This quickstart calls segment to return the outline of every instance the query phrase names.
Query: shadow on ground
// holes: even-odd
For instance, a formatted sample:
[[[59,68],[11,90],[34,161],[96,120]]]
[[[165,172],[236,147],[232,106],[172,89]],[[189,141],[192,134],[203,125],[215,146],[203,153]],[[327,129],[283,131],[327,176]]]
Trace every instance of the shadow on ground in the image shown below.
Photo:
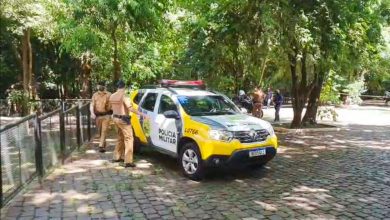
[[[390,216],[390,174],[388,169],[390,162],[390,126],[354,126],[353,129],[340,132],[333,132],[306,134],[301,136],[286,134],[279,135],[280,145],[278,156],[263,168],[256,170],[212,170],[204,181],[200,182],[191,181],[183,177],[175,159],[149,149],[136,157],[137,169],[126,169],[110,162],[114,140],[110,140],[110,151],[105,154],[99,154],[93,145],[86,147],[84,151],[73,155],[72,162],[56,170],[46,178],[42,185],[33,188],[23,195],[16,198],[4,212],[8,218],[49,218],[116,218],[129,219],[135,218],[160,219],[178,218],[199,219],[238,219],[247,217],[276,219],[285,218],[317,218],[334,219],[345,218],[380,219]]]

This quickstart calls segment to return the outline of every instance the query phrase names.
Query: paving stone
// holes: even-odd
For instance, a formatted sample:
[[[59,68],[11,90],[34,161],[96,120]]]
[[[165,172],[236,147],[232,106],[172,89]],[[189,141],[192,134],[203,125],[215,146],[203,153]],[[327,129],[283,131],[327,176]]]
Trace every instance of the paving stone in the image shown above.
[[[146,214],[154,214],[158,212],[153,208],[146,208],[148,209],[143,209],[143,212]]]
[[[283,218],[281,216],[277,215],[272,215],[268,218],[271,220],[282,220]]]
[[[161,159],[156,152],[135,156],[136,163],[150,163],[152,168],[116,169],[116,164],[97,165],[112,158],[112,154],[87,154],[60,168],[61,172],[49,174],[41,187],[29,189],[23,196],[11,201],[10,206],[4,208],[5,219],[19,216],[32,219],[47,218],[100,219],[105,218],[120,219],[239,219],[252,218],[261,219],[265,218],[274,219],[383,219],[390,215],[390,190],[386,181],[388,164],[383,162],[389,158],[390,135],[386,134],[389,127],[376,126],[375,128],[363,126],[346,131],[321,133],[314,135],[279,134],[280,149],[277,156],[265,168],[251,172],[244,170],[223,170],[211,171],[210,177],[206,177],[205,181],[196,183],[185,178],[180,174],[179,167],[173,165],[175,160]],[[156,167],[163,167],[164,172],[152,175],[148,174]],[[41,195],[50,195],[50,199],[44,200]],[[368,129],[375,129],[375,132],[363,132]],[[137,177],[133,172],[144,173]],[[112,151],[114,142],[108,150]],[[78,173],[73,170],[84,170]]]

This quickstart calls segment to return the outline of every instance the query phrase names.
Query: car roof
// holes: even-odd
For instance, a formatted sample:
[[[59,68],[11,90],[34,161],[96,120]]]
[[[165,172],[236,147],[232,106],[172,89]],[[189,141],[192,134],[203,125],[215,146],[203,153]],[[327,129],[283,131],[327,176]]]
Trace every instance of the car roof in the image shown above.
[[[161,88],[148,89],[144,89],[148,92],[168,93],[170,93],[175,95],[194,96],[200,96],[215,95],[219,95],[216,93],[211,91],[198,89],[185,88],[181,88],[163,87],[159,87]]]

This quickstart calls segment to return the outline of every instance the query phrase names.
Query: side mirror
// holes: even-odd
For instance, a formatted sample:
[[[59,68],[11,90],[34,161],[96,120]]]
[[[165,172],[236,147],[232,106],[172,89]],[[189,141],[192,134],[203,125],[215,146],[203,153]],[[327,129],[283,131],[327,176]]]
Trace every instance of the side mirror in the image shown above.
[[[241,113],[245,114],[248,113],[247,109],[243,108],[240,108]]]
[[[171,110],[167,110],[169,111],[165,111],[163,114],[166,118],[179,119],[180,117],[177,111]]]

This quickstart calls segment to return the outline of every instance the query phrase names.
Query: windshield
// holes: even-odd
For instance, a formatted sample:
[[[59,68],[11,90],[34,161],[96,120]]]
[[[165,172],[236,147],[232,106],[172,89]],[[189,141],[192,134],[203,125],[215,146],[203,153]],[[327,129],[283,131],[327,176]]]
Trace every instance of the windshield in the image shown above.
[[[219,115],[234,114],[238,113],[238,108],[228,99],[222,96],[218,95],[210,95],[208,96],[178,96],[178,100],[179,102],[186,112],[188,114],[192,116],[215,115]]]

